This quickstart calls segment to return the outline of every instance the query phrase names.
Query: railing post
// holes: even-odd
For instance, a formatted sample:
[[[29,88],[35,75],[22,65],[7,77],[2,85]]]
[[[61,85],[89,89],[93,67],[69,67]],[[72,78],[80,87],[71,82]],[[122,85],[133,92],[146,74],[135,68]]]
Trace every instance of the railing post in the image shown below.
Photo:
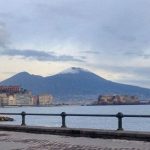
[[[116,116],[118,119],[118,129],[116,130],[123,130],[122,123],[123,113],[119,112],[116,114]]]
[[[61,113],[62,121],[62,126],[60,127],[65,128],[66,128],[66,122],[65,121],[66,113],[64,112]]]
[[[22,119],[22,121],[21,126],[25,126],[26,125],[25,122],[25,118],[26,114],[27,113],[23,112],[21,113]]]

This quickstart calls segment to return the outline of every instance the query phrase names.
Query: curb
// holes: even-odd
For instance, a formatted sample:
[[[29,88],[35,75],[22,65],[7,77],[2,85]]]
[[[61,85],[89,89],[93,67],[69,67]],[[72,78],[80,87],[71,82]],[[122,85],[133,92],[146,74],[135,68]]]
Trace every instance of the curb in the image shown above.
[[[45,134],[62,135],[76,137],[86,137],[95,138],[112,139],[117,139],[132,140],[145,141],[149,141],[150,143],[150,132],[146,132],[130,131],[125,131],[107,130],[92,129],[74,128],[68,128],[50,127],[32,126],[28,126],[10,125],[0,125],[0,131],[5,131],[22,132],[32,133],[41,134]]]

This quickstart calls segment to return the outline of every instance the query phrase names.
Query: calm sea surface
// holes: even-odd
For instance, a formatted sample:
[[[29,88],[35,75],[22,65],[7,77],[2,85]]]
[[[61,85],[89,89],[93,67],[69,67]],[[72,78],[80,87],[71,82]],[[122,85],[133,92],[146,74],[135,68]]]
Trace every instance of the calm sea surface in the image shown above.
[[[79,114],[77,113],[86,114],[115,114],[119,112],[121,112],[125,114],[135,114],[150,115],[150,105],[131,105],[121,106],[117,105],[119,106],[67,106],[47,107],[11,107],[0,108],[0,112],[19,113],[23,111],[27,112],[28,113],[62,113],[60,112],[72,113]],[[68,127],[83,128],[106,129],[117,129],[117,120],[116,118],[112,118],[86,117],[67,117],[66,119],[66,123]],[[127,130],[146,131],[150,131],[150,118],[124,118],[123,121],[123,128]],[[27,116],[26,119],[26,124],[29,125],[47,126],[54,127],[60,127],[61,125],[61,117],[54,117],[48,116],[50,117],[40,116]],[[11,116],[16,120],[13,122],[6,122],[6,124],[16,124],[20,125],[21,123],[21,117],[19,116]]]

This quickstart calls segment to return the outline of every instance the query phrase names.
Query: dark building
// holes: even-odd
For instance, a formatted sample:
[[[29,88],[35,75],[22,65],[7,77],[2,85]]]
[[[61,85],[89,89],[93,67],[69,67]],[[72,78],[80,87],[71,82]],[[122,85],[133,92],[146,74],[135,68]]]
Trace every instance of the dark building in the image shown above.
[[[21,87],[17,85],[13,86],[0,86],[0,93],[19,93],[21,91]]]

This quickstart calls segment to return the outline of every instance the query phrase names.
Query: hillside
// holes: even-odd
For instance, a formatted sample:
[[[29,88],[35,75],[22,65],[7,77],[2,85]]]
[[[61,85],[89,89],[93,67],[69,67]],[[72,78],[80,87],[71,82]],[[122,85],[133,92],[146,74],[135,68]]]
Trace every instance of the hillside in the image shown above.
[[[150,98],[150,89],[143,88],[135,86],[127,85],[113,82],[105,79],[87,70],[86,70],[79,68],[72,67],[57,74],[52,76],[45,77],[34,75],[32,75],[26,72],[22,72],[15,75],[10,78],[0,82],[0,85],[19,85],[24,88],[30,90],[35,94],[49,93],[53,95],[57,99],[65,100],[72,99],[95,99],[97,98],[99,94],[126,94],[139,96],[141,99],[146,98]]]

